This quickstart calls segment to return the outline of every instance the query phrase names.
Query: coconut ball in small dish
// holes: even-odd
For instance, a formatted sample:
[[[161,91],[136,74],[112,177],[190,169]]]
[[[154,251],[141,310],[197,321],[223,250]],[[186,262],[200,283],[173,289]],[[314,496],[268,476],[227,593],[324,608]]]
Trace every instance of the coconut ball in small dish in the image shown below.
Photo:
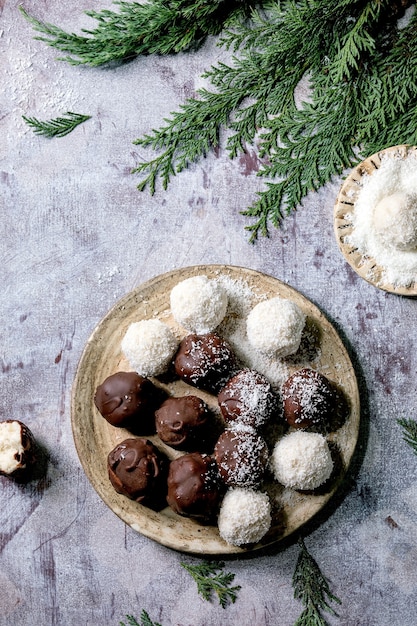
[[[260,302],[249,312],[246,325],[248,340],[252,347],[267,355],[279,357],[285,357],[295,353],[299,348],[306,319],[305,314],[297,304],[290,300],[279,297],[276,297]]]
[[[121,347],[123,353],[129,362],[131,368],[144,377],[153,376],[157,376],[166,372],[171,361],[177,349],[179,343],[168,325],[156,318],[132,323],[129,327],[125,335],[122,340]]]
[[[224,386],[227,381],[237,371],[236,357],[229,343],[215,333],[209,333],[200,335],[192,333],[184,338],[180,344],[174,360],[175,373],[186,383],[216,394]]]
[[[266,443],[263,438],[252,428],[241,425],[235,425],[225,430],[220,436],[215,445],[214,452],[214,457],[216,461],[220,475],[226,485],[233,487],[255,487],[259,485],[264,475],[268,461],[268,448]]]
[[[159,451],[150,440],[143,438],[128,438],[116,446],[108,455],[108,473],[110,481],[115,491],[127,497],[153,509],[159,509],[164,507],[167,488],[166,484],[169,464],[169,459]]]
[[[11,420],[0,421],[0,474],[19,481],[29,479],[32,470],[36,460],[35,455],[36,445],[34,437],[30,429],[20,420]]]
[[[154,417],[154,411],[162,402],[166,395],[163,391],[154,385],[151,380],[140,375],[136,372],[116,372],[105,379],[96,389],[94,399],[95,406],[103,417],[112,425],[118,427],[123,427],[142,432],[155,432]]]
[[[168,488],[167,501],[172,510],[182,516],[196,518],[203,522],[213,521],[217,516],[222,490],[215,462],[211,456],[197,452],[191,452],[171,461],[168,478]]]
[[[399,250],[406,251],[417,251],[417,196],[403,191],[397,191],[383,197],[375,206],[373,214],[373,224],[375,232],[382,242],[389,247]]]
[[[303,491],[307,491],[316,489],[328,480],[332,473],[334,465],[329,447],[326,438],[320,434],[298,430],[285,435],[275,444],[270,461],[270,467],[275,479],[285,487]]]
[[[228,298],[227,293],[220,283],[215,280],[210,280],[206,275],[197,275],[184,280],[178,283],[172,290],[170,296],[170,304],[173,317],[180,324],[189,332],[200,334],[208,333],[214,331],[224,318],[225,316],[228,304]]]
[[[230,379],[221,390],[218,396],[218,403],[223,417],[227,424],[239,423],[258,428],[265,424],[274,414],[278,412],[279,400],[270,383],[264,375],[252,369],[243,369]]]
[[[218,520],[219,535],[228,543],[236,546],[240,546],[259,542],[266,534],[270,528],[271,524],[271,507],[268,495],[262,492],[244,488],[232,488],[226,492],[221,505]]]

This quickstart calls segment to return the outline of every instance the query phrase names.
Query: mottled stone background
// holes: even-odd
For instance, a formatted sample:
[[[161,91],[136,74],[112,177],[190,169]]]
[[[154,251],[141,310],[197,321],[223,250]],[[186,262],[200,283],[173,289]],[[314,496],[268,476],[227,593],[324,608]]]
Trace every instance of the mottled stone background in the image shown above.
[[[201,72],[226,54],[210,39],[199,52],[168,58],[142,58],[112,70],[75,67],[56,60],[57,52],[32,37],[34,33],[18,11],[18,0],[0,0],[0,181],[1,189],[0,254],[2,295],[0,305],[0,417],[25,420],[49,456],[45,475],[23,487],[0,479],[0,625],[116,626],[129,613],[138,617],[142,608],[164,626],[293,626],[302,606],[293,599],[291,579],[299,549],[292,543],[273,553],[227,563],[241,589],[236,603],[225,610],[198,597],[193,580],[179,564],[196,560],[154,543],[124,525],[100,500],[83,473],[73,442],[70,421],[71,384],[84,345],[97,323],[116,301],[143,281],[173,268],[202,263],[225,263],[261,270],[291,284],[318,305],[337,328],[354,362],[360,385],[364,426],[356,466],[343,497],[307,531],[306,544],[331,582],[331,589],[342,601],[337,617],[328,617],[329,624],[344,626],[415,626],[417,610],[417,485],[417,458],[403,440],[397,417],[417,417],[416,366],[416,301],[384,293],[358,278],[341,258],[333,233],[332,210],[341,178],[307,198],[303,206],[269,237],[250,246],[244,227],[250,223],[241,214],[264,184],[256,175],[259,163],[255,152],[230,162],[222,150],[176,178],[168,190],[151,197],[136,190],[137,179],[129,172],[144,155],[132,141],[152,128],[202,85]],[[58,0],[23,0],[24,7],[35,16],[74,31],[94,24],[82,11],[112,7],[110,0],[80,0],[64,3]],[[70,110],[93,116],[65,138],[49,140],[35,135],[22,121],[22,115],[50,119]]]

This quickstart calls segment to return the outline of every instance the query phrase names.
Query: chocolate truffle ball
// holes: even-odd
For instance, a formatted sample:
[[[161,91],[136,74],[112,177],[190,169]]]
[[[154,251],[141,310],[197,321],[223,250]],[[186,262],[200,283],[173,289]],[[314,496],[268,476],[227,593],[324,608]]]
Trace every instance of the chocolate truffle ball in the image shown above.
[[[169,461],[150,441],[144,438],[129,438],[117,445],[108,455],[108,472],[110,481],[117,492],[150,508],[157,509],[164,507],[167,488],[167,477]]]
[[[304,368],[297,371],[287,379],[283,386],[282,391],[284,417],[288,424],[297,429],[304,429],[313,428],[323,430],[328,430],[338,409],[338,395],[335,388],[327,378],[315,370]]]
[[[198,451],[202,451],[206,450],[210,437],[210,425],[213,417],[206,404],[203,400],[196,396],[192,395],[187,395],[182,397],[171,397],[164,401],[155,414],[155,422],[157,433],[162,441],[168,445],[179,450]]]
[[[263,477],[268,461],[268,448],[263,438],[253,428],[242,426],[234,426],[236,427],[226,429],[220,436],[214,448],[214,457],[217,463],[218,469],[221,477],[227,486],[236,487],[255,487],[259,485]]]
[[[176,374],[186,382],[196,387],[204,389],[216,394],[226,382],[236,371],[236,359],[230,344],[214,333],[208,333],[203,335],[191,334],[184,338],[180,344],[174,363]]]
[[[35,452],[36,446],[34,437],[31,431],[25,424],[18,420],[5,420],[0,423],[0,475],[6,476],[18,480],[24,480],[29,479],[35,462]]]
[[[209,522],[216,517],[220,502],[221,492],[216,463],[210,455],[193,452],[171,461],[168,478],[168,490],[167,501],[170,507],[177,513],[183,516],[196,518],[204,522]]]
[[[221,412],[227,424],[240,423],[257,428],[266,423],[278,409],[278,397],[274,392],[271,385],[265,376],[254,370],[248,369],[244,369],[239,372],[229,380],[220,392],[218,396],[218,401]]]
[[[155,432],[154,419],[154,412],[165,397],[164,392],[158,388],[148,379],[134,372],[117,372],[106,379],[96,390],[94,400],[96,407],[103,417],[113,426],[124,427],[146,434]]]

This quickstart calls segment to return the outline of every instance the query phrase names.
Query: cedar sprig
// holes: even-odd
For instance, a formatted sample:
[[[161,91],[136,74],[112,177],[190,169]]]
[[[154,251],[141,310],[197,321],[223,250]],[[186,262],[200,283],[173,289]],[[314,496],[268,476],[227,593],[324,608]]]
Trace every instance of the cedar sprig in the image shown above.
[[[65,31],[58,26],[37,19],[20,7],[21,12],[41,35],[36,38],[66,54],[59,59],[74,65],[86,64],[93,67],[115,62],[125,61],[139,55],[176,53],[198,46],[210,35],[217,35],[226,24],[249,15],[254,2],[243,0],[149,0],[143,3],[120,1],[114,3],[119,10],[85,11],[85,14],[96,21],[96,27],[91,29],[81,29],[81,34]]]
[[[71,132],[80,124],[91,118],[89,115],[84,115],[72,112],[67,112],[62,116],[46,121],[39,120],[39,118],[22,116],[24,121],[33,129],[35,133],[49,138],[56,137],[63,137]]]
[[[402,418],[397,420],[399,425],[403,428],[403,438],[406,443],[411,446],[411,447],[417,455],[417,423],[415,420]]]
[[[417,136],[417,12],[412,15],[407,26],[398,30],[394,4],[388,0],[336,0],[331,3],[326,0],[284,0],[266,4],[264,13],[255,13],[250,24],[242,22],[222,35],[219,42],[234,53],[230,63],[219,63],[204,74],[214,89],[199,89],[196,97],[185,102],[161,127],[135,142],[160,153],[149,161],[143,160],[133,171],[143,176],[138,189],[149,188],[153,194],[159,178],[165,189],[171,177],[221,145],[223,138],[226,151],[231,159],[246,150],[251,143],[259,152],[259,175],[265,178],[266,188],[258,193],[255,201],[243,214],[252,218],[253,223],[247,227],[252,242],[260,235],[268,235],[270,226],[279,227],[284,217],[300,205],[309,192],[316,190],[357,163],[365,156],[397,143],[416,143]],[[310,101],[296,104],[295,91],[303,76],[309,76],[311,92]]]
[[[321,614],[325,611],[332,615],[337,615],[330,603],[334,603],[341,604],[341,601],[330,591],[329,582],[322,573],[317,563],[308,551],[303,540],[299,540],[300,551],[293,576],[293,580],[294,598],[300,600],[305,607],[302,613],[293,626],[328,626],[328,624]]]
[[[197,585],[197,591],[205,600],[210,601],[214,592],[217,596],[222,608],[226,608],[229,603],[234,603],[237,597],[237,593],[241,587],[239,586],[230,586],[234,579],[234,573],[222,571],[226,563],[219,561],[211,561],[193,565],[181,562],[181,564],[188,573],[190,573]]]
[[[161,626],[161,624],[152,621],[147,612],[143,609],[140,616],[140,623],[131,615],[126,615],[127,622],[128,626]],[[120,626],[126,626],[125,622],[120,622]]]

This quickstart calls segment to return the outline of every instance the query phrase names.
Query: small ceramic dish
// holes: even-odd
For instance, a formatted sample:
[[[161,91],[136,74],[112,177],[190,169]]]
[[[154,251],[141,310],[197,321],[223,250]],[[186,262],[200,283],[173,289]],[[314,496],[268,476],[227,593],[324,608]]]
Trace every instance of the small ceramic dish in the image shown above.
[[[349,242],[349,237],[352,233],[354,226],[352,222],[356,204],[363,185],[363,178],[371,175],[380,168],[381,160],[386,155],[403,160],[411,153],[417,151],[417,147],[404,145],[399,145],[388,148],[370,156],[353,169],[344,181],[338,194],[334,209],[334,228],[336,239],[343,256],[356,273],[362,278],[379,289],[399,295],[412,296],[417,296],[417,276],[413,282],[406,286],[393,284],[385,279],[383,267],[377,263],[373,257],[364,254]]]

